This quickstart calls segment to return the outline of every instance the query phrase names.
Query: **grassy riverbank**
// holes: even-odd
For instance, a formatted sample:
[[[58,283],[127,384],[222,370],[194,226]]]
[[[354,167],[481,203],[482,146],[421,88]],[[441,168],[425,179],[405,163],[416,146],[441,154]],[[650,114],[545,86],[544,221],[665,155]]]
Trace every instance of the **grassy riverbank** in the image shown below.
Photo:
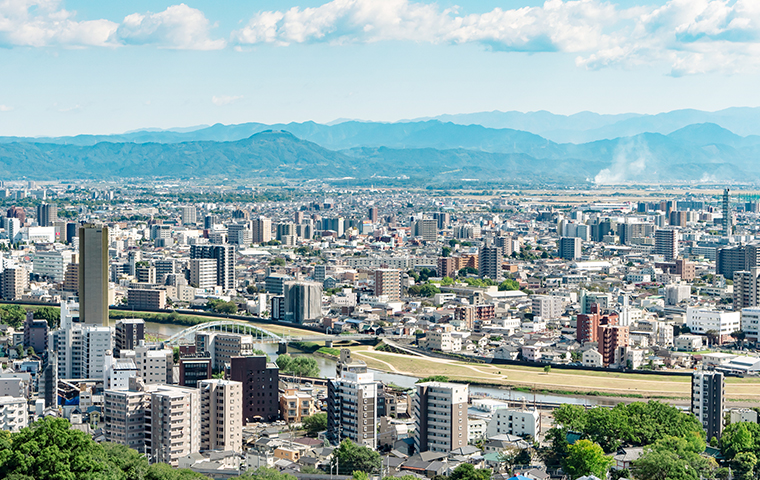
[[[548,374],[538,367],[482,364],[428,357],[417,357],[377,351],[367,346],[352,347],[352,351],[372,368],[388,372],[421,377],[444,375],[455,381],[463,381],[484,385],[507,386],[526,391],[543,391],[547,393],[642,398],[668,398],[681,399],[690,397],[690,377],[677,377],[661,375],[573,370],[569,371],[553,370]],[[726,398],[731,399],[754,400],[760,402],[760,379],[726,378]]]

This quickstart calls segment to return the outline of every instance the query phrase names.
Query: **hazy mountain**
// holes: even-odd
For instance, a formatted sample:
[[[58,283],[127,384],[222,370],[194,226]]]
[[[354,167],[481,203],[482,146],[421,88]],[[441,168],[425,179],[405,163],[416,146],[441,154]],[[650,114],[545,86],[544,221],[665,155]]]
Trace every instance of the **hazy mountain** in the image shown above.
[[[361,146],[335,151],[283,131],[263,131],[241,140],[219,142],[202,140],[177,143],[126,143],[103,142],[86,146],[49,143],[17,142],[0,144],[0,173],[4,178],[55,179],[141,177],[157,176],[179,178],[206,177],[293,179],[299,180],[352,178],[377,180],[407,177],[418,183],[453,183],[472,179],[521,183],[575,183],[589,181],[604,183],[705,181],[755,181],[760,179],[760,142],[758,138],[738,136],[716,125],[692,125],[667,135],[651,133],[581,144],[558,144],[526,132],[459,126],[437,122],[421,122],[386,128],[387,124],[374,124],[374,133],[351,121],[340,130],[326,130],[318,124],[293,124],[325,143],[346,144],[360,143],[381,136],[389,143],[402,143],[402,149],[383,146]],[[488,148],[505,150],[489,153]],[[445,148],[453,144],[461,147]]]

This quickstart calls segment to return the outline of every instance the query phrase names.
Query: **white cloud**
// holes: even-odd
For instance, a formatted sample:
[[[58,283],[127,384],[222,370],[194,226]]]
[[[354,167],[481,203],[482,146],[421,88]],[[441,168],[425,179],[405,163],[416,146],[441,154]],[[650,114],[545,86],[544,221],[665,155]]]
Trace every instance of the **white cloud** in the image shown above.
[[[222,95],[220,96],[212,96],[212,104],[219,106],[228,105],[236,102],[243,99],[243,96],[230,96]]]
[[[281,45],[304,43],[368,43],[389,40],[449,44],[478,43],[497,51],[564,52],[577,54],[576,64],[593,70],[619,64],[627,66],[664,61],[671,65],[673,76],[719,70],[733,72],[760,66],[760,0],[670,0],[662,6],[639,6],[622,9],[612,3],[601,0],[548,0],[541,6],[503,10],[499,8],[480,14],[460,15],[457,8],[443,10],[435,4],[426,4],[408,0],[333,0],[318,7],[259,12],[242,28],[231,33],[231,42],[238,46],[266,43]]]
[[[8,112],[13,110],[14,109],[12,106],[8,106],[3,104],[0,104],[0,112]]]
[[[139,45],[152,45],[164,48],[210,50],[224,48],[226,41],[222,39],[212,39],[210,35],[212,25],[202,12],[182,4],[171,6],[162,12],[141,14],[137,13],[129,15],[120,23],[104,19],[77,21],[75,13],[62,9],[60,0],[0,0],[0,47],[28,46],[35,47],[63,46],[68,47]]]
[[[141,14],[137,13],[127,16],[117,30],[115,36],[117,42],[132,45],[154,45],[167,48],[203,50],[214,50],[226,47],[226,41],[222,39],[215,40],[210,37],[211,23],[201,11],[182,4],[168,7],[165,11],[158,13]]]

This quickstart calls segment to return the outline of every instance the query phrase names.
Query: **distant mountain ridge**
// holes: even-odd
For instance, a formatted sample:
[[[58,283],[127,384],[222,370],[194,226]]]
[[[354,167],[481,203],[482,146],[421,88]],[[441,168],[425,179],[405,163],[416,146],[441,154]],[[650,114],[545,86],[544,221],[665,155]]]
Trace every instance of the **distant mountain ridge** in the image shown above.
[[[282,129],[256,124],[229,126],[216,125],[187,132],[136,132],[93,143],[99,137],[81,136],[49,143],[28,139],[0,142],[0,173],[4,178],[53,179],[107,179],[154,176],[180,178],[208,177],[289,179],[304,180],[357,179],[408,178],[422,184],[449,184],[472,180],[541,184],[576,183],[741,182],[760,181],[760,136],[740,136],[718,125],[707,123],[690,125],[669,134],[646,133],[579,144],[560,144],[531,133],[509,129],[493,129],[480,126],[427,121],[398,124],[347,122],[332,127],[314,123],[288,124]],[[149,141],[156,136],[184,140],[172,142]],[[209,137],[231,139],[213,142]],[[239,138],[253,130],[250,136]]]

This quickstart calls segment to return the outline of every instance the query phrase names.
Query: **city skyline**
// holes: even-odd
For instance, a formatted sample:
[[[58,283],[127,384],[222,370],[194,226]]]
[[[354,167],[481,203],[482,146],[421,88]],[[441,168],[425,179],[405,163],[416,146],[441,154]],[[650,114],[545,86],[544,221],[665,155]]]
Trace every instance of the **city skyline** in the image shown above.
[[[344,118],[384,121],[493,110],[618,113],[656,113],[688,107],[712,111],[735,106],[760,106],[757,90],[758,7],[750,2],[686,1],[508,1],[439,2],[354,0],[350,1],[265,1],[251,5],[240,2],[161,2],[153,0],[118,4],[78,0],[1,5],[0,59],[6,67],[0,77],[0,132],[4,135],[69,135],[85,133],[115,133],[151,127],[170,128],[219,123],[314,121],[325,123]]]

